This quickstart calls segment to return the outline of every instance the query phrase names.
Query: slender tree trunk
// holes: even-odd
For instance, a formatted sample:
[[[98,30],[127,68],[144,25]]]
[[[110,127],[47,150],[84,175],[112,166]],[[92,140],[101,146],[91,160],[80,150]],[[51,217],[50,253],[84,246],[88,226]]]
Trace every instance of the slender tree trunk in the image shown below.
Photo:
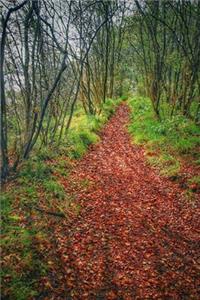
[[[7,139],[7,126],[6,105],[5,89],[4,70],[4,63],[5,53],[6,33],[7,20],[2,20],[3,29],[0,47],[0,88],[1,108],[1,119],[0,123],[1,131],[1,179],[3,180],[7,177],[9,168],[8,152]]]
[[[8,151],[7,130],[7,120],[6,101],[5,88],[4,69],[5,51],[7,32],[7,25],[10,17],[12,13],[22,8],[28,1],[29,0],[25,0],[20,4],[12,8],[10,8],[7,14],[5,20],[3,17],[2,20],[2,34],[0,42],[0,89],[1,111],[0,121],[1,133],[1,141],[0,139],[1,147],[1,180],[4,181],[8,175],[9,171],[9,164]]]

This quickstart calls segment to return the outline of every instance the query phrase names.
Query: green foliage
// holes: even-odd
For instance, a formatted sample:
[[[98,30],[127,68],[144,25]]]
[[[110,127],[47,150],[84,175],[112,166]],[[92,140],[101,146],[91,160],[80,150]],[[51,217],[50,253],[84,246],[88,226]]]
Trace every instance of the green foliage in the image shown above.
[[[58,161],[57,159],[55,163],[55,164],[52,165],[53,168],[55,172],[56,172],[60,175],[64,177],[68,176],[69,172],[71,168],[71,166],[68,161],[64,158],[64,160],[61,156]]]
[[[200,158],[196,160],[195,159],[195,163],[196,165],[200,165]]]
[[[46,180],[43,182],[43,186],[48,195],[50,195],[51,199],[53,197],[55,197],[59,199],[64,199],[65,197],[65,192],[63,186],[54,179],[48,179],[50,180]]]
[[[96,133],[100,128],[101,126],[101,121],[99,117],[98,116],[90,115],[88,116],[87,117],[87,124],[88,130]]]
[[[53,188],[51,178],[52,178],[51,169],[45,162],[37,159],[29,159],[22,167],[18,177],[13,187],[12,186],[8,192],[3,192],[1,201],[2,227],[2,231],[3,235],[1,240],[5,261],[5,265],[3,264],[1,273],[3,284],[4,293],[9,295],[10,299],[25,300],[37,296],[36,288],[35,284],[39,281],[40,276],[44,275],[44,270],[47,268],[43,262],[39,258],[35,248],[33,247],[36,235],[40,232],[42,234],[42,229],[29,222],[30,218],[30,207],[34,205],[39,205],[39,189],[45,189],[45,182],[50,182],[47,186],[49,190],[45,191],[52,199],[54,195],[59,198],[63,198],[63,191],[61,187],[58,188],[58,184],[54,183]]]
[[[137,84],[137,94],[140,96],[146,96],[147,92],[146,94],[146,86],[142,79],[140,78],[139,82]]]
[[[181,153],[187,153],[195,147],[200,145],[200,128],[196,125],[190,120],[184,117],[179,115],[159,121],[155,117],[152,109],[150,100],[147,98],[135,98],[128,102],[132,109],[131,120],[131,124],[129,127],[129,131],[134,135],[136,142],[140,143],[147,142],[155,142],[162,146],[162,144],[167,144],[175,149]]]
[[[98,137],[95,133],[91,132],[88,130],[84,129],[82,130],[78,128],[76,131],[74,131],[70,130],[69,133],[68,137],[69,141],[68,144],[69,146],[67,150],[68,152],[69,157],[72,158],[78,159],[79,158],[85,153],[89,145],[98,141]]]
[[[78,110],[75,114],[70,127],[67,137],[68,142],[67,143],[67,153],[70,158],[78,159],[82,157],[86,152],[89,146],[90,145],[95,143],[99,141],[99,137],[97,134],[98,131],[102,126],[114,112],[116,107],[121,101],[121,99],[118,100],[106,99],[105,103],[102,104],[101,109],[101,115],[85,115],[82,111]]]
[[[9,215],[11,208],[11,197],[9,193],[2,193],[1,198],[1,215],[4,219],[5,218]]]
[[[116,108],[122,100],[121,98],[113,100],[108,98],[109,99],[106,99],[104,103],[103,102],[101,106],[102,110],[102,117],[105,117],[106,119],[107,120],[114,112]]]
[[[154,165],[158,166],[162,170],[161,173],[167,176],[174,176],[179,172],[180,166],[177,155],[192,154],[194,153],[194,149],[200,145],[200,128],[196,125],[192,121],[181,115],[177,115],[170,118],[168,117],[160,121],[155,116],[152,107],[151,102],[148,98],[140,97],[135,97],[128,101],[131,109],[131,123],[129,127],[129,131],[132,135],[135,142],[139,144],[144,144],[149,151],[156,151],[156,157],[149,157],[149,161]],[[162,110],[166,111],[168,107],[164,106]],[[197,154],[197,162],[200,157],[200,154]]]
[[[44,179],[50,175],[52,171],[50,166],[49,166],[43,162],[37,159],[38,160],[31,160],[31,159],[27,161],[22,168],[22,169],[19,175],[21,178],[25,178],[29,180],[37,180],[39,181]]]
[[[45,161],[53,159],[56,157],[56,152],[54,150],[56,149],[52,149],[49,147],[50,148],[45,147],[43,148],[38,152],[37,156],[38,160],[43,160]]]
[[[27,299],[31,296],[35,296],[37,294],[33,286],[36,279],[35,275],[40,273],[41,269],[41,263],[36,263],[37,261],[34,257],[32,246],[33,239],[35,235],[35,231],[30,228],[24,228],[20,225],[20,221],[22,217],[20,214],[16,214],[11,208],[11,206],[6,205],[5,201],[8,200],[6,194],[4,194],[3,209],[3,232],[2,230],[3,235],[1,240],[1,244],[3,248],[4,254],[4,260],[9,264],[4,266],[4,261],[2,266],[1,273],[1,277],[3,282],[8,278],[10,279],[6,283],[6,287],[9,291],[10,299],[17,299],[23,300]],[[16,271],[16,267],[24,270],[20,274]],[[30,281],[30,269],[33,275]]]
[[[147,155],[149,163],[154,166],[159,168],[161,175],[169,177],[173,177],[178,175],[180,170],[180,163],[176,158],[171,155],[163,153],[158,157],[154,156],[152,157]]]
[[[37,296],[38,292],[37,291],[33,289],[34,280],[30,281],[27,276],[20,276],[19,278],[19,274],[16,272],[11,272],[9,269],[7,273],[7,274],[4,272],[2,272],[2,277],[7,276],[5,275],[10,276],[11,273],[11,278],[12,278],[7,288],[9,289],[9,295],[13,298],[9,298],[7,299],[26,300],[31,298],[29,297],[32,297]]]
[[[93,133],[88,131],[84,131],[79,134],[80,139],[85,146],[86,144],[86,147],[93,143],[95,143],[97,140],[97,136]]]
[[[126,101],[128,99],[128,95],[122,95],[121,98],[122,101]]]
[[[36,203],[38,199],[38,195],[36,187],[34,182],[28,182],[28,185],[25,184],[16,191],[16,196],[19,196],[20,198],[21,205],[25,205],[29,203],[31,199],[31,204]]]

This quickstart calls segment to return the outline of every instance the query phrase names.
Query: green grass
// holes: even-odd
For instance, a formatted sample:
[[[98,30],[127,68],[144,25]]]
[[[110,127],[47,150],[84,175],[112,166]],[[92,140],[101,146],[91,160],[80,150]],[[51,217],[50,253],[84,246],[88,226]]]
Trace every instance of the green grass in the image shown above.
[[[31,213],[31,207],[40,206],[40,201],[41,197],[40,192],[43,191],[42,197],[44,202],[48,197],[51,199],[63,199],[64,195],[63,188],[59,186],[56,180],[53,176],[51,167],[44,161],[39,158],[33,158],[23,163],[17,178],[7,190],[2,193],[1,202],[2,228],[2,234],[1,243],[3,250],[4,257],[1,271],[2,285],[2,291],[4,296],[9,295],[8,299],[25,300],[37,295],[37,287],[38,281],[45,273],[48,267],[39,257],[37,248],[33,246],[38,234],[45,239],[45,235],[49,236],[46,227],[32,221]],[[34,209],[32,211],[35,215]]]
[[[12,199],[9,193],[2,193],[1,198],[1,215],[3,218],[7,218],[9,215],[11,209]]]
[[[42,147],[44,148],[40,149],[40,151],[38,151],[37,157],[39,161],[44,161],[51,160],[55,158],[56,158],[57,154],[54,150],[56,149],[51,149],[50,147],[46,148],[48,147]]]
[[[26,186],[27,182],[26,180],[20,187],[3,193],[1,200],[2,230],[1,244],[3,251],[1,274],[3,288],[2,289],[3,295],[9,294],[9,299],[25,300],[37,294],[35,287],[35,283],[42,273],[43,263],[38,261],[36,253],[32,246],[36,233],[35,228],[30,224],[26,227],[23,225],[25,220],[29,218],[29,212],[25,213],[24,204],[33,204],[35,200],[32,198],[37,196],[35,186]],[[13,203],[19,196],[21,211],[16,208],[16,203],[13,208]]]
[[[60,157],[58,161],[57,159],[56,161],[53,165],[52,163],[52,167],[55,173],[56,171],[57,173],[58,174],[63,177],[67,177],[68,176],[71,169],[71,165],[70,165],[69,161],[68,161],[64,158]]]
[[[51,167],[44,163],[44,161],[39,157],[37,158],[27,160],[29,161],[24,162],[24,165],[23,165],[19,174],[20,181],[21,180],[27,180],[42,181],[42,180],[50,175],[52,171]]]
[[[162,112],[166,111],[166,118],[163,117],[161,122],[156,118],[152,108],[150,99],[142,97],[134,97],[128,101],[131,111],[131,122],[129,126],[129,131],[133,137],[134,143],[145,145],[147,156],[150,163],[159,168],[162,174],[166,176],[176,176],[180,170],[180,166],[179,157],[186,155],[190,155],[194,157],[197,164],[200,159],[200,153],[194,149],[200,146],[200,127],[196,126],[192,121],[181,115],[177,115],[170,118],[169,119],[166,107],[162,107]]]
[[[78,159],[82,157],[86,152],[89,146],[90,145],[98,142],[99,140],[98,132],[103,125],[103,124],[107,122],[109,118],[114,112],[117,106],[123,99],[114,100],[110,99],[106,99],[105,103],[102,104],[101,109],[101,113],[98,115],[88,115],[84,114],[82,110],[77,110],[73,118],[67,137],[67,145],[66,149],[67,153],[70,158]]]
[[[1,276],[3,283],[3,288],[2,290],[3,294],[9,293],[9,299],[26,300],[31,296],[35,296],[37,293],[34,287],[34,284],[36,279],[34,275],[30,281],[30,272],[40,274],[41,274],[42,266],[43,264],[37,260],[37,256],[32,248],[32,242],[35,235],[35,231],[31,228],[25,228],[21,226],[22,215],[20,211],[18,212],[12,208],[12,203],[14,195],[8,192],[3,194],[1,200],[2,229],[1,246],[3,248],[3,252],[1,272]],[[18,270],[23,270],[19,275]],[[6,286],[4,285],[6,280]]]
[[[78,159],[84,155],[90,145],[99,141],[98,131],[114,112],[116,107],[121,101],[121,99],[115,100],[107,99],[101,108],[101,114],[94,116],[86,115],[82,109],[78,109],[75,113],[69,130],[60,147],[54,144],[49,147],[44,147],[38,151],[33,153],[32,157],[21,165],[18,175],[13,184],[2,193],[1,202],[2,228],[2,237],[1,242],[3,249],[4,259],[1,271],[3,289],[3,296],[10,295],[8,299],[25,300],[33,297],[37,297],[37,285],[41,277],[46,274],[48,267],[41,259],[33,245],[39,234],[41,242],[49,239],[50,233],[45,222],[39,213],[37,217],[41,223],[37,224],[32,221],[31,213],[37,214],[33,207],[45,207],[49,210],[54,210],[65,213],[66,209],[72,206],[75,214],[79,214],[81,207],[75,203],[75,195],[68,195],[61,183],[59,182],[59,178],[68,176],[72,167],[71,158]],[[90,182],[86,178],[80,183],[84,189],[89,186]]]
[[[45,190],[46,194],[47,197],[51,199],[54,198],[61,199],[59,200],[64,200],[66,195],[63,187],[60,183],[55,180],[55,178],[53,178],[51,179],[46,180],[43,182],[43,186]]]
[[[99,137],[93,132],[86,128],[81,129],[79,126],[78,128],[74,129],[75,128],[70,129],[68,135],[68,146],[67,153],[70,158],[72,158],[76,159],[80,158],[84,155],[87,150],[89,145],[97,142],[98,140],[99,142]]]
[[[168,154],[163,153],[157,157],[158,156],[148,157],[148,159],[149,163],[154,166],[159,168],[160,170],[161,175],[163,175],[169,177],[173,177],[178,175],[180,170],[180,162],[174,157]]]

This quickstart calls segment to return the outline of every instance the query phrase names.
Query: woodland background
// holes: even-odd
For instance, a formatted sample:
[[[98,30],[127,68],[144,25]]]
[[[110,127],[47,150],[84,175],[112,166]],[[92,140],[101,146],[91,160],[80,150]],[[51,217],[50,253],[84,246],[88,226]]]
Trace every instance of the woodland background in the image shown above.
[[[51,267],[41,254],[48,245],[50,233],[45,220],[39,219],[34,223],[31,222],[31,211],[64,217],[72,208],[78,213],[80,207],[73,207],[73,197],[68,196],[59,178],[67,178],[76,160],[85,154],[89,146],[100,140],[99,133],[118,105],[124,101],[130,110],[130,122],[128,129],[133,138],[134,142],[144,146],[148,161],[152,166],[158,168],[161,174],[179,183],[185,190],[186,195],[189,200],[199,197],[200,131],[200,1],[171,1],[87,0],[40,0],[11,1],[0,1],[1,24],[0,57],[1,140],[1,159],[3,243],[4,255],[2,273],[5,299],[28,299],[38,294],[38,278],[43,278]],[[82,182],[83,187],[88,185],[87,180]]]

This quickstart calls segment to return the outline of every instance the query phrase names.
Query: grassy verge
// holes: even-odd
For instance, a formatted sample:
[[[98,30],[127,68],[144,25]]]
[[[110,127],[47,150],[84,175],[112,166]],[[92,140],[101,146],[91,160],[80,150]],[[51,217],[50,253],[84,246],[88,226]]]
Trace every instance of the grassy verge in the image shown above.
[[[71,209],[78,211],[78,208],[74,208],[73,201],[73,195],[69,195],[59,179],[68,176],[73,165],[73,160],[81,158],[87,150],[90,144],[98,142],[99,138],[98,132],[110,117],[121,100],[107,100],[102,107],[102,113],[98,116],[86,116],[81,109],[76,111],[66,140],[61,147],[44,148],[21,166],[20,171],[16,179],[7,184],[2,193],[1,201],[2,231],[1,245],[3,250],[1,274],[2,282],[2,296],[6,299],[19,300],[32,299],[39,296],[40,290],[39,285],[42,281],[48,290],[49,286],[46,275],[50,272],[54,273],[59,263],[52,249],[53,237],[53,231],[52,222],[56,222],[56,218],[52,217],[50,224],[50,216],[37,210],[37,207],[44,211],[49,211],[64,215]],[[84,186],[89,183],[82,181]]]
[[[74,158],[76,159],[81,157],[86,152],[89,145],[98,142],[99,140],[98,132],[103,125],[107,122],[109,118],[114,112],[117,105],[122,101],[119,99],[114,101],[111,99],[107,99],[105,103],[101,106],[101,114],[94,116],[84,114],[81,110],[77,110],[73,117],[71,125],[68,134],[67,145],[66,145],[69,158]]]
[[[200,144],[200,128],[190,120],[179,114],[173,117],[166,117],[161,121],[156,119],[149,99],[135,96],[128,101],[128,103],[131,109],[131,123],[129,126],[129,131],[133,137],[134,142],[145,146],[146,154],[149,163],[158,169],[161,174],[175,180],[181,177],[181,170],[183,162],[190,161],[194,169],[200,165],[200,154],[199,150]],[[187,180],[187,184],[190,188],[192,182],[197,184],[200,182],[200,178],[197,174]],[[167,116],[167,110],[165,114]]]

